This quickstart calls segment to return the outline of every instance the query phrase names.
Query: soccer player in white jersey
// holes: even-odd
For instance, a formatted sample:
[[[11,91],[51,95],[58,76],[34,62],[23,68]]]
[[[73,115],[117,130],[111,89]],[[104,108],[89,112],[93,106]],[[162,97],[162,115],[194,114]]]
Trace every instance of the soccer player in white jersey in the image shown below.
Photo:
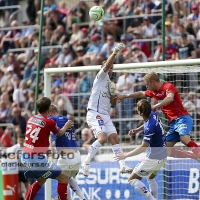
[[[93,131],[94,135],[97,139],[90,147],[89,152],[86,158],[82,164],[82,171],[84,176],[89,176],[90,161],[95,155],[99,149],[108,139],[112,146],[113,153],[116,155],[123,152],[119,144],[119,140],[118,138],[116,129],[111,120],[109,115],[109,111],[110,105],[116,105],[116,100],[114,100],[115,92],[115,87],[114,83],[109,80],[111,76],[113,71],[113,64],[115,60],[116,55],[125,47],[120,43],[116,45],[113,53],[108,57],[107,61],[103,63],[101,70],[98,73],[94,81],[92,89],[92,93],[90,97],[87,109],[87,114],[86,118],[88,125]],[[119,160],[120,168],[120,172],[123,173],[131,172],[133,168],[130,168],[126,165],[124,160]]]
[[[139,193],[149,200],[153,200],[158,199],[158,186],[154,178],[159,170],[164,164],[166,160],[167,155],[166,142],[165,138],[164,131],[159,118],[155,112],[151,110],[151,105],[147,100],[143,99],[138,102],[137,105],[138,114],[144,119],[144,135],[143,140],[141,145],[135,149],[127,153],[121,153],[116,156],[116,160],[124,159],[128,157],[137,155],[145,151],[146,151],[146,155],[144,159],[140,162],[138,164],[134,169],[128,180],[129,184],[131,184],[135,189]],[[147,179],[149,184],[150,192],[144,184],[144,183],[140,181],[143,177]],[[131,136],[132,130],[128,132]]]

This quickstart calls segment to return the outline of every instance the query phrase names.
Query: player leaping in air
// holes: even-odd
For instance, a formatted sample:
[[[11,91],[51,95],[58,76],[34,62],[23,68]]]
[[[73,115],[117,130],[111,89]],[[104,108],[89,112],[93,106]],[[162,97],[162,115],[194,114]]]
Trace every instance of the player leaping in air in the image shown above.
[[[54,163],[48,160],[46,155],[49,145],[49,141],[50,131],[61,136],[65,133],[67,129],[71,128],[72,121],[68,121],[64,124],[63,128],[59,129],[54,121],[47,118],[49,115],[49,109],[51,104],[51,100],[47,97],[43,97],[38,99],[36,103],[39,114],[33,116],[28,120],[26,128],[26,136],[23,150],[21,160],[25,168],[25,172],[24,172],[26,179],[34,178],[37,180],[29,188],[26,196],[26,200],[34,200],[34,199],[42,185],[45,183],[48,178],[54,179],[58,179],[58,189],[57,187],[58,195],[58,200],[67,200],[67,193],[68,177],[66,173],[62,171],[60,167],[59,167]]]
[[[112,146],[113,153],[116,155],[122,151],[121,147],[120,147],[116,129],[111,120],[109,115],[109,111],[110,105],[116,105],[116,100],[114,100],[115,92],[115,88],[113,84],[110,80],[113,70],[113,64],[115,60],[116,55],[124,48],[124,44],[118,43],[115,48],[114,51],[103,64],[101,69],[98,73],[94,81],[92,89],[92,93],[89,100],[87,110],[87,114],[86,118],[88,125],[92,130],[94,134],[97,139],[90,147],[89,152],[86,158],[82,164],[82,171],[84,176],[89,176],[90,161],[95,155],[99,149],[108,139]],[[131,172],[133,170],[126,165],[124,160],[119,160],[120,168],[121,173]]]
[[[69,178],[68,182],[70,186],[71,189],[78,195],[81,200],[84,200],[85,198],[83,193],[79,187],[77,183],[73,178],[78,174],[81,161],[81,157],[76,140],[76,136],[74,134],[74,126],[72,125],[66,132],[64,135],[60,136],[56,135],[58,134],[53,134],[53,140],[55,141],[56,149],[58,153],[59,156],[57,164],[68,176]],[[64,116],[59,115],[57,108],[55,105],[51,105],[50,108],[50,115],[49,119],[50,119],[54,120],[59,128],[62,128],[67,121],[69,121],[69,119]],[[70,194],[70,190],[66,193],[68,194],[67,199],[70,200],[72,199]]]
[[[166,142],[168,149],[168,156],[179,158],[189,158],[196,159],[198,162],[200,159],[200,149],[198,145],[192,140],[191,141],[190,135],[192,131],[193,125],[193,121],[189,114],[183,107],[180,96],[176,88],[172,83],[168,82],[161,83],[159,76],[155,72],[151,72],[144,76],[144,81],[146,85],[147,89],[146,91],[142,91],[136,92],[132,94],[128,94],[118,95],[117,98],[120,102],[126,98],[140,98],[147,97],[154,98],[157,103],[151,107],[154,109],[161,108],[162,112],[166,115],[170,124],[170,128],[166,136]],[[190,148],[192,152],[185,151],[178,148],[174,148],[174,144],[181,141],[185,145]],[[130,133],[132,135],[143,129],[143,126],[141,126],[136,129],[131,130]]]
[[[167,152],[165,140],[165,136],[164,131],[159,118],[156,113],[151,110],[151,105],[147,100],[143,99],[137,103],[137,110],[139,115],[143,118],[144,122],[144,135],[143,140],[141,145],[135,149],[127,153],[123,153],[119,154],[115,157],[118,160],[124,159],[128,157],[134,156],[146,151],[146,155],[144,160],[140,161],[134,169],[128,180],[129,184],[131,184],[135,189],[139,193],[149,200],[153,200],[158,199],[158,186],[155,179],[154,179],[157,173],[164,164],[167,156]],[[140,181],[143,177],[147,178],[149,185],[150,193],[144,183]]]

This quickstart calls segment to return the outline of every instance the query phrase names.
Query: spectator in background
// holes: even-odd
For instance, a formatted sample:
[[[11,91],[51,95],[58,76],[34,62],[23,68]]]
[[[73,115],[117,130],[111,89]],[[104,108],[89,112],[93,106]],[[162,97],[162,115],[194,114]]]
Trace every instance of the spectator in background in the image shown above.
[[[68,67],[68,65],[72,62],[73,58],[71,53],[70,52],[70,45],[67,43],[66,42],[63,46],[63,53],[59,55],[56,61],[54,66],[57,67]]]
[[[1,100],[0,103],[0,123],[10,123],[11,121],[11,111],[9,107],[8,109],[6,102],[5,102]]]
[[[92,43],[88,45],[90,46],[89,47],[86,53],[83,58],[83,62],[85,66],[92,65],[97,65],[101,64],[98,60],[97,58],[96,60],[97,55],[99,54],[101,50],[103,45],[100,40],[100,36],[97,34],[96,34],[91,37],[91,39]]]
[[[36,18],[36,10],[34,1],[36,0],[28,0],[27,3],[28,4],[26,9],[26,13],[29,19],[31,25],[33,25],[37,22],[35,20]]]
[[[68,14],[67,26],[68,24],[68,29],[71,29],[71,26],[73,30],[73,23],[84,22],[85,22],[86,14],[86,5],[84,1],[80,1],[77,6],[73,9],[71,11],[69,15]]]
[[[80,38],[82,37],[82,33],[80,29],[79,28],[78,24],[74,24],[76,23],[72,24],[72,34],[70,38],[69,44],[72,45],[73,49],[74,50],[75,50]]]
[[[139,17],[131,19],[130,18],[130,23],[128,24],[127,33],[131,33],[132,34],[135,30],[139,31],[141,30],[141,26],[143,22],[143,18],[139,16],[140,14],[140,9],[138,8],[137,7],[134,11],[134,15]]]
[[[178,53],[176,59],[192,59],[196,58],[196,54],[195,49],[193,44],[189,43],[188,42],[187,38],[187,34],[183,34],[181,37],[180,41],[180,45],[178,47],[177,51]]]
[[[92,87],[93,81],[93,79],[88,78],[87,73],[88,72],[81,72],[80,71],[79,76],[76,80],[76,82],[73,88],[73,93],[75,94],[72,98],[72,101],[75,109],[80,108],[86,109],[88,103],[89,97],[89,95],[76,96],[76,92],[77,93],[89,93]]]
[[[68,113],[73,115],[74,114],[74,110],[71,102],[68,97],[69,96],[63,95],[62,96],[62,92],[61,87],[57,87],[55,90],[55,96],[56,94],[55,101],[55,102],[57,106],[59,113],[62,113],[63,114],[62,110],[63,111],[69,112]]]
[[[12,13],[17,9],[9,9],[5,10],[5,26],[9,26],[8,21],[9,23],[9,18],[11,13]],[[5,2],[5,6],[13,6],[18,5],[18,0],[6,0]]]
[[[134,89],[134,87],[135,79],[133,75],[129,73],[123,73],[121,76],[120,75],[116,84],[116,89],[117,93],[121,94],[125,94],[131,92],[129,93],[133,93]],[[123,102],[122,100],[121,104],[122,118],[133,118],[134,99],[129,98],[128,100],[128,97],[126,102]],[[128,133],[128,131],[134,127],[134,125],[133,121],[123,121],[122,124],[122,134],[124,134],[124,135]],[[128,125],[129,127],[126,126]]]
[[[56,9],[56,5],[51,2],[53,1],[49,0],[45,0],[44,9],[43,8],[44,13],[43,11],[44,16],[46,16],[50,15],[51,11],[57,10]],[[40,14],[41,11],[38,11],[37,14]]]
[[[83,46],[85,48],[83,49],[88,49],[88,44],[90,43],[90,39],[88,33],[88,29],[84,28],[81,29],[82,33],[82,37],[79,39],[78,44],[79,46]]]
[[[128,57],[125,61],[125,63],[133,63],[144,62],[148,62],[148,58],[146,57],[145,53],[141,51],[141,50],[138,46],[134,45],[132,45],[131,48],[131,58]]]
[[[176,47],[173,43],[172,45],[171,37],[170,36],[166,36],[165,39],[165,60],[175,60],[177,55],[176,56],[176,51],[177,51]],[[155,57],[155,61],[161,61],[162,59],[162,44],[160,44],[158,48],[158,49],[155,54],[156,54]]]
[[[7,69],[7,78],[6,82],[4,86],[5,86],[5,89],[9,94],[10,92],[13,93],[15,84],[15,79],[17,76],[14,72],[14,70],[12,66],[8,66]]]
[[[35,94],[33,90],[29,90],[28,95],[28,100],[25,105],[25,111],[28,116],[29,119],[33,114],[34,108],[35,97]]]
[[[137,41],[139,42],[134,42],[134,41],[133,39],[132,45],[138,46],[142,52],[144,52],[148,59],[150,57],[150,53],[148,45],[146,42],[141,42]],[[136,29],[133,33],[134,35],[134,39],[138,40],[141,39],[142,39],[141,33],[137,30]]]
[[[74,73],[68,72],[67,75],[67,81],[61,85],[63,90],[63,94],[71,94],[73,90],[73,88],[76,82],[76,79]]]
[[[15,40],[19,40],[17,39],[19,38],[21,34],[21,30],[18,30],[17,28],[14,30],[8,31],[6,35],[4,35],[0,43],[0,49],[2,49],[4,54],[5,53],[6,53],[9,48],[15,48]],[[18,22],[15,20],[11,22],[11,27],[16,27],[18,26]]]
[[[141,32],[143,36],[143,38],[154,38],[158,36],[156,35],[158,35],[156,26],[153,24],[151,22],[149,18],[149,16],[148,18],[147,16],[143,18],[144,22],[144,26],[142,27]]]
[[[25,107],[25,104],[26,100],[24,94],[25,91],[28,90],[27,86],[27,82],[24,80],[21,81],[21,83],[19,78],[18,82],[19,80],[19,84],[15,83],[17,84],[14,91],[13,96],[13,102],[15,102],[18,106],[22,108],[23,107]]]
[[[6,78],[7,80],[5,73],[4,75],[4,71],[0,69],[0,96],[2,94],[1,89],[5,84],[6,82]]]
[[[51,79],[52,77],[51,84],[51,93],[54,93],[56,88],[60,86],[62,84],[62,80],[60,76],[55,74],[52,74]]]
[[[84,49],[83,46],[77,46],[76,49],[76,57],[72,62],[68,64],[68,67],[80,66],[84,66],[83,62],[83,58],[85,51],[84,53]]]
[[[38,63],[38,49],[35,49],[34,51],[34,55],[32,59],[28,62],[26,67],[24,68],[24,72],[23,79],[26,80],[30,79],[32,81],[34,80],[32,76],[35,71],[36,71]]]
[[[12,146],[12,138],[9,132],[2,127],[0,125],[0,147],[5,147],[3,148],[10,147]]]
[[[8,66],[12,66],[15,74],[18,74],[16,75],[21,76],[21,72],[20,65],[16,58],[15,59],[15,54],[10,52],[8,55],[8,58],[5,60],[4,65],[5,70]]]
[[[199,8],[197,4],[195,4],[191,6],[192,13],[187,17],[188,22],[192,23],[194,25],[192,26],[196,28],[198,24],[198,21],[200,16],[199,12]]]
[[[53,45],[62,45],[67,42],[69,41],[69,36],[67,32],[66,34],[65,27],[62,25],[58,25],[54,31],[52,36],[50,40],[50,43]]]
[[[27,29],[23,29],[21,33],[20,37],[16,38],[15,41],[15,48],[25,48],[27,46],[28,42],[28,41],[30,37],[34,32],[35,31],[31,28],[25,28]],[[28,26],[29,25],[27,21],[23,21],[22,25],[24,26]]]
[[[21,128],[22,132],[22,134],[25,134],[26,130],[26,119],[22,116],[21,115],[21,108],[19,107],[14,107],[12,111],[13,119],[12,117],[12,122],[15,126],[19,126]]]
[[[114,49],[117,44],[117,42],[116,42],[114,37],[112,36],[114,35],[107,35],[107,41],[103,46],[101,50],[96,59],[97,59],[99,63],[101,63],[105,60],[106,60],[108,56],[112,53]]]
[[[13,95],[11,94],[10,96],[8,92],[3,92],[0,97],[0,101],[2,101],[6,103],[7,107],[7,108],[12,109],[12,105]]]
[[[81,139],[77,142],[79,147],[84,147],[89,150],[91,144],[95,141],[94,136],[92,132],[89,128],[84,128],[83,130],[82,128],[81,135]]]
[[[50,48],[52,49],[49,49],[49,51],[47,59],[45,63],[45,68],[48,68],[55,67],[56,59],[57,61],[58,56],[56,56],[56,50],[54,48]]]
[[[194,119],[194,113],[196,109],[195,102],[195,97],[196,99],[195,94],[194,92],[189,92],[189,93],[186,98],[188,99],[183,101],[183,106]]]
[[[170,21],[165,21],[165,32],[166,36],[174,37],[177,36],[177,32],[176,31],[172,29],[172,25]]]
[[[155,4],[151,1],[153,0],[145,0],[145,2],[142,8],[143,15],[144,14],[148,14],[146,15],[151,14],[151,11],[155,8]]]

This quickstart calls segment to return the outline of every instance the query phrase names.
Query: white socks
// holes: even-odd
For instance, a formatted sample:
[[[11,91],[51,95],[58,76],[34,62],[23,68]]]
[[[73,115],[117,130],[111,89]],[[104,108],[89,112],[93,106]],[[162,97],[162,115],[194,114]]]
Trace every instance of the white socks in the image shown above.
[[[84,162],[88,164],[98,151],[101,146],[102,146],[97,139],[90,147],[89,152]]]
[[[70,178],[68,182],[68,184],[69,184],[71,189],[79,196],[81,200],[85,199],[84,195],[82,191],[75,180],[72,178]]]
[[[135,190],[147,199],[150,200],[155,200],[155,199],[144,184],[143,182],[142,182],[138,179],[133,179],[130,181],[129,182],[135,189]]]
[[[123,153],[123,151],[120,146],[119,144],[114,144],[116,145],[112,145],[112,149],[114,154],[116,155],[120,153]],[[125,166],[125,160],[120,160],[121,161],[118,161],[121,168],[124,164]]]
[[[155,199],[158,199],[158,187],[157,183],[155,179],[148,179],[149,188],[151,193]]]

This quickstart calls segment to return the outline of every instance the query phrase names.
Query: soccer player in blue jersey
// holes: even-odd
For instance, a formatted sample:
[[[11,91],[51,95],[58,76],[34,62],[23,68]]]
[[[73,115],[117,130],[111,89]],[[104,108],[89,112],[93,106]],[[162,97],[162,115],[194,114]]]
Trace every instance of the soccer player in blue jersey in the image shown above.
[[[82,192],[77,183],[73,178],[74,177],[78,174],[81,161],[81,157],[80,154],[74,133],[74,126],[72,125],[70,129],[67,129],[66,133],[60,137],[59,137],[55,134],[52,135],[53,139],[55,142],[56,148],[59,155],[57,165],[68,175],[69,179],[68,184],[69,184],[71,189],[79,196],[81,200],[85,199],[83,192]],[[59,128],[62,128],[65,123],[69,120],[67,117],[59,115],[58,112],[57,108],[55,105],[51,105],[49,110],[50,114],[50,115],[49,119],[54,120]],[[70,192],[68,192],[67,195],[67,199],[69,200],[71,199]]]
[[[143,141],[141,145],[135,149],[127,153],[121,153],[114,157],[118,160],[124,159],[128,157],[137,155],[145,151],[146,151],[146,155],[144,160],[140,161],[134,169],[128,180],[129,184],[131,184],[135,189],[138,192],[146,198],[146,199],[151,200],[158,199],[158,186],[154,178],[159,170],[164,164],[167,156],[167,151],[166,147],[164,131],[159,118],[157,114],[151,110],[151,105],[147,100],[143,99],[137,103],[137,109],[138,113],[144,120],[144,134]],[[143,177],[148,179],[149,186],[150,192],[144,184],[144,183],[140,181]]]

